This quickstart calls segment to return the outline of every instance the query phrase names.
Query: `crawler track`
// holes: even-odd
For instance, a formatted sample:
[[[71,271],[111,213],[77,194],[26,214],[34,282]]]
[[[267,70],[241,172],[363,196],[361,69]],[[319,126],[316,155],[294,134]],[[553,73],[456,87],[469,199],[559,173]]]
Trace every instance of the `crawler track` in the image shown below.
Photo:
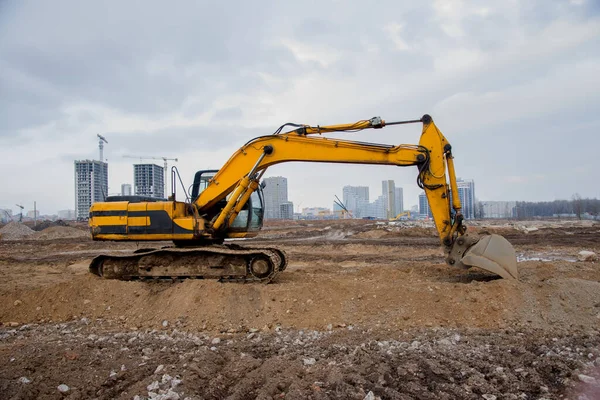
[[[274,280],[278,274],[286,268],[287,264],[284,252],[276,248],[261,248],[243,247],[235,245],[226,245],[220,246],[214,245],[205,247],[189,248],[176,248],[146,249],[130,255],[101,255],[94,258],[90,264],[89,271],[94,274],[106,279],[130,280],[141,279],[217,279],[221,281],[240,282],[257,282],[268,283]]]

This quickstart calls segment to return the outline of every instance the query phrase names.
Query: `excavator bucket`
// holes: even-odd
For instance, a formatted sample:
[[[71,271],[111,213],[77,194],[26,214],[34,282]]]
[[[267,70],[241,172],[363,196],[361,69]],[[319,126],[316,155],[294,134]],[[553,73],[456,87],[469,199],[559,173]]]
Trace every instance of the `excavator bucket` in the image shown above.
[[[498,275],[506,279],[518,279],[517,261],[514,247],[504,237],[495,234],[491,234],[483,237],[468,249],[460,261],[465,265],[478,267]]]

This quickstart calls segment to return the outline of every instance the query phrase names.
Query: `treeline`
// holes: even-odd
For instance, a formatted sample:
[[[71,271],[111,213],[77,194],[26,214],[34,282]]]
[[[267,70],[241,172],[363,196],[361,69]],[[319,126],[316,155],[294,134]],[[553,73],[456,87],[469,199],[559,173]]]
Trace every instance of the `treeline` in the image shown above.
[[[595,216],[599,215],[600,209],[600,200],[597,199],[583,198],[576,194],[571,200],[558,200],[542,202],[516,202],[515,213],[515,217],[519,219],[523,218],[538,217],[547,217],[573,215],[579,218],[585,213]]]

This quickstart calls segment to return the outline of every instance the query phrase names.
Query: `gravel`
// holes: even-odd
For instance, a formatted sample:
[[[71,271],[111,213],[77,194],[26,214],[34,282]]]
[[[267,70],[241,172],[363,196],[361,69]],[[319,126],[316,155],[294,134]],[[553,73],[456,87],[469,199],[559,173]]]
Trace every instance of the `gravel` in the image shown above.
[[[35,231],[23,224],[18,222],[12,221],[3,227],[0,231],[0,240],[17,240],[22,239],[35,234]]]

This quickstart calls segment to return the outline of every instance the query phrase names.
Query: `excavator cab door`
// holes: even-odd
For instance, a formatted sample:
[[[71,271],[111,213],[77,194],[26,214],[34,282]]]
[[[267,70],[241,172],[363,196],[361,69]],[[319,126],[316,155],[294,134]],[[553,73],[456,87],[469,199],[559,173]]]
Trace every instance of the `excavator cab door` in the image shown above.
[[[230,227],[230,230],[234,232],[253,232],[258,231],[262,228],[264,213],[264,203],[262,189],[260,185],[255,192],[253,192],[249,199],[237,216]]]

